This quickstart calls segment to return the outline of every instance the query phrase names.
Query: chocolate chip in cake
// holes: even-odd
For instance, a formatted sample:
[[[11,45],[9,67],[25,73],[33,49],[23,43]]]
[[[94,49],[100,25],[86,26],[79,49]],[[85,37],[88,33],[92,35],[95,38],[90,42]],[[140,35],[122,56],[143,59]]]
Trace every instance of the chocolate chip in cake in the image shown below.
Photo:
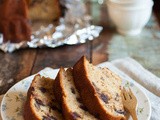
[[[57,120],[55,117],[51,116],[43,116],[42,120]]]
[[[75,93],[75,89],[71,87],[71,91],[74,95]]]
[[[87,110],[86,106],[82,105],[78,106],[85,111],[87,111]]]
[[[103,93],[98,93],[100,94],[100,98],[106,103],[108,103],[109,98],[108,97],[108,96]]]
[[[76,100],[80,103],[82,103],[82,99],[79,97],[77,97]]]
[[[57,110],[58,108],[56,106],[52,105],[51,108],[53,110]]]
[[[125,115],[126,113],[126,111],[122,110],[115,110],[116,113],[117,111],[117,113]]]
[[[47,91],[46,88],[42,87],[39,88],[42,93],[45,93]]]
[[[81,117],[77,112],[73,112],[72,115],[74,120],[78,119],[76,118],[81,118]]]
[[[40,105],[44,106],[44,103],[39,99],[35,98],[36,103]]]
[[[59,111],[57,112],[62,113],[61,109],[60,109],[56,106],[53,105],[49,107],[51,108],[51,109],[55,111]]]
[[[34,87],[30,87],[31,92],[32,91],[35,91],[35,88]]]

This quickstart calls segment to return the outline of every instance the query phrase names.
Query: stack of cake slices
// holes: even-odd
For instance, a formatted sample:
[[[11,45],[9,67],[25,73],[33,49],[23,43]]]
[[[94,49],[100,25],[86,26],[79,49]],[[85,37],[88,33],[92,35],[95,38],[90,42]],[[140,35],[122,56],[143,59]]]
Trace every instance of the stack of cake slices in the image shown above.
[[[35,77],[29,89],[25,106],[24,112],[24,116],[25,120],[126,120],[124,107],[122,102],[121,91],[121,83],[122,83],[121,79],[107,68],[99,68],[89,63],[89,62],[84,56],[71,68],[65,69],[61,67],[54,81],[47,78],[41,77],[39,75],[35,76]]]

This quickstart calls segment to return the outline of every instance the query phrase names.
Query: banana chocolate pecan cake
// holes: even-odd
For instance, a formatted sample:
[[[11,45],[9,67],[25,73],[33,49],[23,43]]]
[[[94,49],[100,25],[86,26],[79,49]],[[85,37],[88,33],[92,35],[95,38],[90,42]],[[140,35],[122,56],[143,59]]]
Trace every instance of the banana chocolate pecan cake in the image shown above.
[[[88,60],[84,56],[74,65],[73,69],[69,67],[66,71],[64,68],[60,68],[55,80],[50,80],[52,79],[41,77],[39,74],[35,77],[31,84],[27,94],[27,100],[25,106],[24,112],[24,116],[25,120],[83,120],[126,120],[124,107],[122,102],[121,89],[121,85],[122,81],[120,77],[115,74],[107,68],[100,68],[90,64]]]

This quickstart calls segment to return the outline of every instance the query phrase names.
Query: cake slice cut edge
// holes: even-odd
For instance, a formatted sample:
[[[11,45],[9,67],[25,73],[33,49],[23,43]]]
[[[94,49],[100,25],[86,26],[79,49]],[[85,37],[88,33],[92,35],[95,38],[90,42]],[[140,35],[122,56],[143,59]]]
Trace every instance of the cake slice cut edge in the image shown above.
[[[67,70],[64,70],[64,68],[60,68],[59,72],[55,80],[54,89],[54,93],[56,97],[56,99],[61,102],[59,102],[62,107],[63,114],[65,119],[68,120],[98,120],[98,119],[94,117],[94,116],[90,114],[86,108],[82,103],[80,96],[74,84],[73,75],[72,70],[73,72],[72,68],[68,68]]]
[[[55,99],[53,92],[53,88],[54,80],[53,80],[49,78],[45,78],[40,76],[41,75],[36,75],[33,80],[27,93],[27,100],[24,107],[24,120],[48,120],[52,119],[63,120],[63,119],[60,107],[59,106]]]
[[[81,97],[84,104],[92,114],[99,117],[102,120],[125,120],[125,112],[122,101],[121,92],[121,85],[122,81],[119,76],[118,76],[112,72],[107,68],[99,68],[90,64],[88,60],[83,56],[74,66],[73,69],[73,73],[75,85],[79,92]]]

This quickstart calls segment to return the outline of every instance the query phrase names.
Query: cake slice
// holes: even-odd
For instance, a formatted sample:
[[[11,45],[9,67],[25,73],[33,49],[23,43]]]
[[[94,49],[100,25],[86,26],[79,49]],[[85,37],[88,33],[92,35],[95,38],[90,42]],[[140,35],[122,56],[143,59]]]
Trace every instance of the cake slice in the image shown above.
[[[84,57],[83,57],[74,65],[73,69],[73,73],[75,85],[79,92],[81,96],[82,100],[84,104],[88,109],[91,113],[97,116],[102,120],[124,120],[125,118],[124,113],[125,113],[122,101],[121,94],[121,79],[115,74],[108,69],[106,68],[100,68],[96,67],[89,63],[89,61]]]
[[[60,68],[60,70],[55,80],[54,89],[54,93],[56,98],[59,102],[59,103],[62,107],[63,113],[65,120],[97,120],[97,118],[96,118],[87,111],[86,107],[82,104],[81,99],[77,90],[75,87],[72,73],[72,69],[70,68],[65,71],[63,68]]]
[[[47,78],[41,77],[40,75],[36,75],[34,79],[31,84],[31,85],[27,94],[27,100],[24,109],[24,120],[63,120],[60,107],[59,106],[55,99],[53,92],[53,88],[54,80]]]

